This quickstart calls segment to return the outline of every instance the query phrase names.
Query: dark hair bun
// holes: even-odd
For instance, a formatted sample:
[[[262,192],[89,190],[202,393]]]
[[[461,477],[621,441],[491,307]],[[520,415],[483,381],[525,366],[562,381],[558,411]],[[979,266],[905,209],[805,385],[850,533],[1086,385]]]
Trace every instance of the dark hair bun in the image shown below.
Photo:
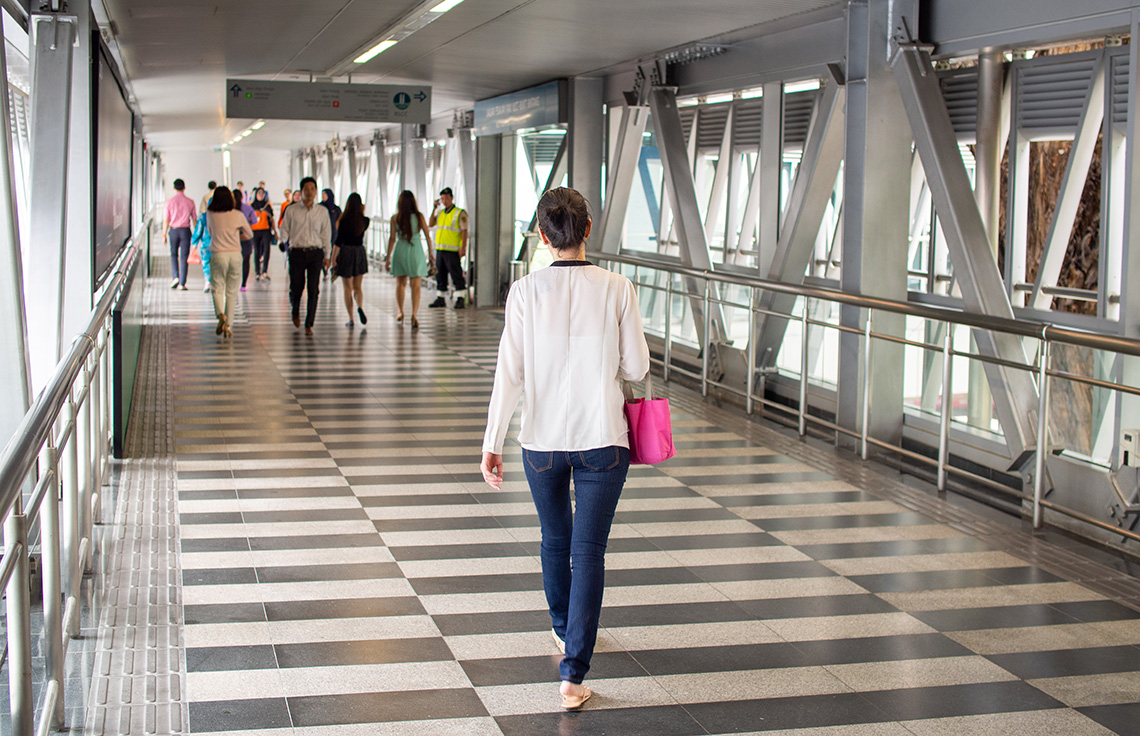
[[[554,248],[560,250],[576,248],[584,241],[589,220],[589,210],[587,201],[580,193],[570,188],[561,187],[547,191],[543,196],[537,206],[538,226]]]

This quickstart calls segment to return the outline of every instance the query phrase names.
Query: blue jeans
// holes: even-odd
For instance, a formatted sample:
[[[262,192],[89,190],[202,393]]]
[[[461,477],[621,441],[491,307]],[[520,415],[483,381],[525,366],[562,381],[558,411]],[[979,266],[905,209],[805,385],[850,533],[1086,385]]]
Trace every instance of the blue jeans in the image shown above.
[[[583,451],[523,451],[524,468],[541,524],[541,558],[544,588],[555,633],[565,641],[565,655],[560,664],[561,679],[580,685],[588,671],[596,640],[604,586],[604,555],[613,518],[629,467],[629,450],[622,447],[611,446]],[[574,481],[576,510],[571,510],[570,479]]]

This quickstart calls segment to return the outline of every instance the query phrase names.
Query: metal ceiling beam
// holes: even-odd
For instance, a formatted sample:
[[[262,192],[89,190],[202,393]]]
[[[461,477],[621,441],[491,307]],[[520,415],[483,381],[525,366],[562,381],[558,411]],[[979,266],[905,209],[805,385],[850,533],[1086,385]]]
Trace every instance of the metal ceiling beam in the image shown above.
[[[769,279],[792,283],[802,283],[827,206],[832,196],[844,152],[845,89],[837,84],[828,84],[817,102],[809,128],[803,154],[790,194],[783,222],[767,275]],[[788,317],[765,316],[761,321],[756,346],[758,367],[769,367],[774,365],[784,339]],[[765,292],[760,300],[760,307],[786,315],[792,314],[796,300],[794,296]],[[763,192],[763,197],[779,196],[775,193]]]
[[[956,278],[966,308],[973,312],[1014,319],[1013,311],[987,237],[936,76],[926,51],[914,45],[903,45],[891,62],[915,140],[916,149],[921,157],[934,204],[950,251]],[[1029,373],[987,363],[986,371],[998,416],[1014,466],[1020,466],[1025,459],[1023,453],[1034,449],[1036,433],[1037,389]],[[1023,364],[1027,362],[1021,339],[1008,335],[976,330],[974,335],[980,354]]]
[[[624,106],[622,110],[618,131],[608,164],[609,168],[606,190],[606,198],[598,226],[596,238],[601,252],[615,254],[619,252],[623,236],[624,226],[634,179],[637,173],[642,144],[642,140],[649,114],[649,108],[642,106]]]
[[[1042,310],[1050,309],[1053,297],[1042,290],[1057,284],[1081,201],[1084,187],[1093,159],[1105,109],[1106,59],[1102,53],[1094,69],[1092,82],[1087,91],[1084,111],[1068,156],[1058,198],[1028,306]]]
[[[733,128],[736,104],[729,104],[724,129],[718,151],[718,158],[709,197],[704,226],[706,242],[710,244],[714,238],[717,224],[721,219],[725,211],[725,203],[727,196],[730,172],[732,167],[731,161],[733,154]],[[726,227],[725,238],[726,252],[727,248],[728,233]]]
[[[686,266],[711,271],[713,266],[700,212],[692,168],[689,162],[674,88],[658,86],[649,91],[649,105],[658,142],[665,179],[669,185],[670,200],[678,234],[680,259]],[[702,296],[704,286],[691,277],[687,282],[696,333],[703,344],[716,345],[723,344],[727,336],[722,310],[718,304],[710,304],[708,319],[710,335],[705,335],[705,311]]]

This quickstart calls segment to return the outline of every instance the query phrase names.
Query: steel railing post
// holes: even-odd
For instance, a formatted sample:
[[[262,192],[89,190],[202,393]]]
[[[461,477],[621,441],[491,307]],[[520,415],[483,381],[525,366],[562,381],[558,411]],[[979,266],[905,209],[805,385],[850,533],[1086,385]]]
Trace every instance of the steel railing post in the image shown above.
[[[1039,396],[1033,506],[1033,527],[1039,530],[1043,524],[1043,509],[1041,503],[1043,497],[1047,447],[1049,402],[1049,381],[1048,367],[1050,360],[1050,343],[1042,334],[1039,350],[1039,375],[1038,386]]]
[[[703,328],[701,358],[701,393],[703,397],[708,397],[708,378],[709,356],[712,344],[711,329],[710,299],[711,295],[711,280],[705,277],[703,295]]]
[[[949,433],[953,412],[952,370],[953,364],[953,326],[946,322],[945,327],[946,331],[942,353],[942,408],[939,423],[938,477],[937,486],[940,493],[946,490],[948,455]]]
[[[78,453],[78,487],[79,539],[90,539],[92,478],[91,446],[92,442],[91,429],[92,413],[90,388],[91,384],[91,374],[86,365],[81,373],[80,393],[86,391],[86,396],[79,405],[75,426],[75,440]],[[89,542],[85,552],[79,560],[80,570],[88,571],[91,548]]]
[[[806,435],[806,420],[808,385],[808,332],[809,326],[808,317],[810,300],[805,296],[803,300],[803,310],[801,316],[801,378],[799,392],[798,432],[801,437]]]
[[[4,559],[14,559],[13,569],[5,590],[6,606],[7,662],[9,695],[11,718],[11,733],[15,736],[31,736],[36,728],[33,702],[29,567],[27,543],[26,517],[22,514],[22,503],[18,499],[4,522]]]
[[[62,412],[65,435],[70,425],[71,430],[65,444],[59,446],[59,461],[62,499],[61,510],[63,553],[62,558],[63,566],[61,572],[65,598],[70,602],[79,598],[82,572],[82,562],[79,558],[80,552],[81,520],[78,469],[78,454],[75,430],[76,406],[70,397]],[[64,622],[68,635],[75,636],[78,632],[70,617]]]
[[[864,327],[863,344],[863,371],[861,432],[860,455],[863,460],[867,460],[869,456],[869,425],[871,413],[870,401],[871,397],[872,343],[872,310],[868,309]]]
[[[61,582],[60,515],[60,485],[58,475],[58,457],[53,444],[50,439],[41,453],[41,469],[52,477],[51,484],[44,495],[40,518],[43,608],[46,670],[46,680],[59,682],[59,692],[52,713],[47,716],[53,730],[62,730],[64,726],[64,651],[62,622],[63,610]]]
[[[756,370],[755,337],[755,330],[756,316],[755,305],[757,301],[756,287],[748,287],[749,301],[748,328],[746,396],[746,414],[753,415],[754,407],[755,374]]]
[[[672,347],[672,308],[673,286],[673,274],[669,273],[666,283],[664,331],[663,378],[665,381],[669,381]]]

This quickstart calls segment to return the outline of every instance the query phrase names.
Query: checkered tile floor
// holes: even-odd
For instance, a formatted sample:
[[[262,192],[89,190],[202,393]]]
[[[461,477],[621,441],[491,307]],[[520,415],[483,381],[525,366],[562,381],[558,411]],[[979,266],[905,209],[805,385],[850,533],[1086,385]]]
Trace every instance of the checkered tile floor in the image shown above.
[[[1140,719],[1140,613],[947,523],[906,507],[870,482],[861,487],[771,446],[726,423],[688,392],[673,387],[678,457],[661,466],[633,468],[612,531],[600,642],[588,680],[597,694],[580,714],[559,713],[557,661],[541,590],[538,525],[522,474],[520,448],[509,443],[502,491],[482,485],[477,463],[500,326],[494,314],[422,309],[419,333],[395,323],[389,278],[366,276],[369,326],[347,329],[339,284],[324,284],[315,336],[307,338],[287,320],[286,283],[277,261],[271,283],[249,285],[230,342],[215,338],[209,297],[196,290],[170,293],[155,323],[169,324],[165,379],[171,383],[186,697],[190,732],[312,736],[618,734],[669,735],[751,733],[892,735],[921,734],[1135,733]]]

